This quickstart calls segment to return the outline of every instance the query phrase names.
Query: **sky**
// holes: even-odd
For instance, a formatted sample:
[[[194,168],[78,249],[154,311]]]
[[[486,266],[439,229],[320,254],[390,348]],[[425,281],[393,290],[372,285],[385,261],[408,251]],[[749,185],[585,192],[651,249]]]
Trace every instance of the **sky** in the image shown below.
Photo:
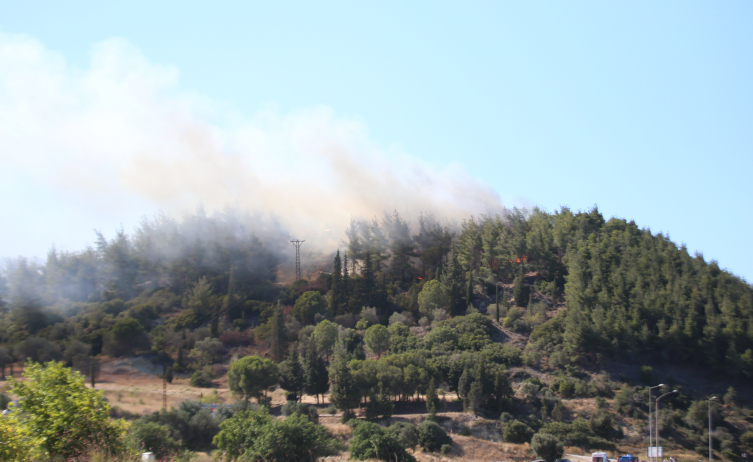
[[[377,2],[118,2],[0,2],[0,7],[0,231],[0,257],[43,257],[51,246],[72,252],[94,242],[94,228],[111,237],[120,226],[130,233],[142,218],[163,211],[177,215],[200,205],[214,211],[230,205],[276,216],[297,237],[322,246],[336,246],[351,216],[374,216],[394,209],[414,220],[422,212],[458,219],[514,207],[586,210],[596,205],[605,216],[625,218],[670,238],[749,281],[753,280],[753,251],[748,239],[753,223],[753,85],[753,5],[749,2]]]

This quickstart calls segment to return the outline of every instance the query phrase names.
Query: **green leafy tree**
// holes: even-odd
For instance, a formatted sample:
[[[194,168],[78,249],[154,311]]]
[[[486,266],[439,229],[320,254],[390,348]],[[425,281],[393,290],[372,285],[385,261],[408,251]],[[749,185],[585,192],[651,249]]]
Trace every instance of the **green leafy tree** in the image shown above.
[[[110,408],[100,392],[86,387],[84,377],[59,362],[49,362],[44,365],[28,362],[24,371],[25,382],[10,377],[11,393],[19,399],[17,420],[20,431],[28,435],[33,435],[40,446],[48,455],[67,459],[78,456],[95,444],[110,452],[122,449],[120,441],[122,434],[117,426],[110,422],[108,415]]]
[[[384,326],[380,324],[376,324],[367,329],[364,334],[364,341],[370,350],[375,353],[380,358],[381,354],[389,349],[390,341],[390,335],[388,329]]]
[[[228,387],[233,393],[246,399],[254,398],[258,401],[267,390],[275,386],[278,382],[278,369],[277,364],[268,359],[255,356],[247,356],[236,361],[232,364],[227,375],[228,379]]]
[[[317,351],[325,354],[327,361],[329,361],[329,357],[336,342],[338,337],[338,330],[337,325],[327,320],[322,320],[316,327],[313,334],[316,344]]]
[[[538,458],[548,462],[552,462],[561,457],[564,452],[564,447],[562,442],[557,439],[554,435],[543,433],[536,433],[531,440],[531,446]]]
[[[322,426],[311,422],[307,416],[300,414],[294,414],[282,420],[274,420],[261,427],[258,435],[251,448],[247,450],[239,457],[238,461],[250,462],[283,461],[300,462],[315,460],[332,454],[337,450],[338,442],[329,436],[327,430]]]
[[[296,301],[293,308],[292,315],[304,325],[309,325],[314,324],[315,316],[317,314],[324,314],[326,307],[326,301],[321,295],[319,291],[306,291]]]
[[[397,435],[392,432],[387,431],[378,425],[371,422],[360,421],[353,427],[353,435],[349,443],[349,447],[352,459],[359,460],[378,460],[404,462],[415,462],[415,458],[407,452],[405,447],[400,441]]]
[[[253,447],[255,443],[262,433],[262,429],[271,423],[272,419],[267,412],[261,411],[240,411],[224,421],[220,425],[220,430],[214,438],[213,443],[218,449],[222,456],[231,461],[238,459],[245,451]]]
[[[14,417],[9,416],[0,418],[0,440],[3,444],[0,444],[0,460],[7,461],[22,461],[29,460],[31,455],[32,447],[35,442],[31,436],[23,434],[20,430]]]
[[[431,318],[434,310],[442,308],[443,309],[449,308],[451,301],[446,289],[440,281],[435,279],[429,281],[424,284],[422,289],[418,296],[419,311],[424,315]]]
[[[137,419],[131,426],[128,433],[128,439],[133,447],[140,452],[152,452],[160,459],[178,455],[181,451],[181,445],[171,437],[171,429],[167,426],[141,419]]]
[[[104,349],[105,353],[115,356],[120,356],[130,354],[139,349],[146,349],[148,345],[148,340],[145,335],[145,331],[142,325],[135,318],[127,317],[116,322],[113,326],[109,335],[105,338],[104,345]]]

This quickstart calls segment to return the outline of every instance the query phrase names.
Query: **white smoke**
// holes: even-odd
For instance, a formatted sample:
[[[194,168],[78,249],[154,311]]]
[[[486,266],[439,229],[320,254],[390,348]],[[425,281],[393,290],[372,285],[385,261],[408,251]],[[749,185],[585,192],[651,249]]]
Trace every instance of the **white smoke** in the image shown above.
[[[234,206],[275,217],[295,235],[320,248],[336,245],[352,216],[373,217],[394,209],[413,221],[422,212],[455,220],[504,210],[497,193],[488,185],[473,179],[459,164],[437,169],[401,152],[380,149],[370,140],[364,124],[336,116],[331,108],[320,106],[284,114],[266,107],[250,117],[205,97],[180,90],[176,68],[153,64],[124,39],[110,39],[93,46],[89,66],[82,70],[68,65],[65,58],[28,36],[0,34],[0,189],[3,199],[0,210],[5,222],[0,254],[10,256],[65,240],[60,234],[88,231],[86,239],[91,239],[91,228],[113,229],[117,224],[162,210],[172,214],[202,205],[208,212]]]

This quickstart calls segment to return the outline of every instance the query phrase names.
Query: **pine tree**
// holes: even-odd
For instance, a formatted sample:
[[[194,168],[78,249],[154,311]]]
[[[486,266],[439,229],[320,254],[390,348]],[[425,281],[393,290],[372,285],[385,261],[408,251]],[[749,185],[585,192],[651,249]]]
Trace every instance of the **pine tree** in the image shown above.
[[[466,304],[469,308],[472,304],[473,290],[473,275],[472,270],[469,270],[468,273],[467,289],[466,298]]]
[[[276,307],[271,321],[270,344],[270,352],[274,361],[279,362],[283,359],[286,340],[286,334],[283,314],[279,300]]]

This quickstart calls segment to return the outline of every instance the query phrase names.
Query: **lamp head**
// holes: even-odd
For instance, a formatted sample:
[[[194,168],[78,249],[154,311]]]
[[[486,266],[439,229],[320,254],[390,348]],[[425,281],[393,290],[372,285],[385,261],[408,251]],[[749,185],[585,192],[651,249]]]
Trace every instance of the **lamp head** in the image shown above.
[[[676,393],[679,391],[675,389],[675,390],[672,391],[672,393]]]
[[[716,396],[714,396],[710,398],[709,401],[714,400],[715,400],[719,397]]]

